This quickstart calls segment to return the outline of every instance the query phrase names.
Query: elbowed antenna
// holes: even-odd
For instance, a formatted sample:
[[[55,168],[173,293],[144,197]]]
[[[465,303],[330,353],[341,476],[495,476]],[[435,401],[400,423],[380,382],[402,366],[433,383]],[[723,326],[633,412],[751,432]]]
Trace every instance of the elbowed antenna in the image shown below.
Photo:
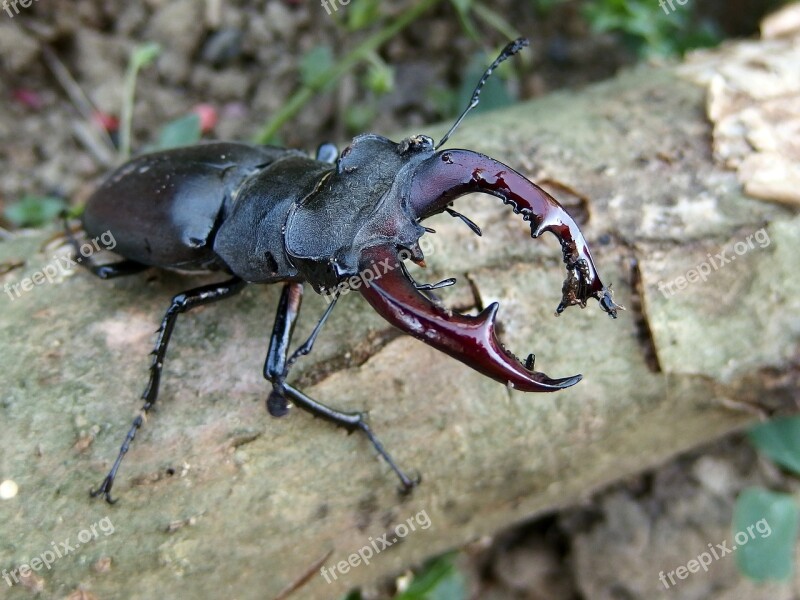
[[[481,90],[495,69],[503,62],[517,53],[530,44],[527,38],[521,37],[507,44],[495,60],[491,64],[484,73],[477,85],[474,91],[470,102],[447,133],[446,133],[434,149],[437,150],[446,142],[462,121],[470,110],[478,106]]]

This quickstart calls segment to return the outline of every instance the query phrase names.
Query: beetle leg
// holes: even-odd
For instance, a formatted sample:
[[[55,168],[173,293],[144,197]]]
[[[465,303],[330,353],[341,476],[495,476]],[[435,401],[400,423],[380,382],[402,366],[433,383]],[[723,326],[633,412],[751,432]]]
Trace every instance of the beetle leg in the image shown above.
[[[417,289],[423,291],[428,291],[435,290],[455,285],[457,280],[454,278],[447,278],[436,283],[430,284],[420,284],[415,281],[414,284]]]
[[[75,259],[82,266],[101,279],[106,280],[112,279],[118,277],[132,275],[141,272],[151,267],[132,260],[125,260],[109,264],[98,265],[93,261],[91,257],[81,257],[84,259],[79,258]]]
[[[338,300],[338,293],[333,299],[307,340],[289,356],[288,352],[290,343],[302,300],[303,288],[302,283],[286,283],[283,289],[270,342],[268,353],[264,369],[264,377],[273,384],[273,390],[267,400],[267,408],[270,415],[277,417],[284,416],[289,411],[283,390],[283,384],[292,366],[301,356],[305,356],[313,349],[313,345],[316,339]]]
[[[444,209],[450,216],[461,219],[478,237],[482,236],[482,232],[479,226],[467,217],[460,213],[449,207],[447,207]]]
[[[118,277],[132,275],[140,272],[149,268],[149,266],[132,260],[126,259],[115,263],[100,265],[96,264],[92,255],[83,256],[80,250],[80,245],[73,235],[66,218],[64,218],[63,222],[65,233],[65,237],[74,250],[73,259],[76,263],[80,265],[99,278],[106,280]]]
[[[312,349],[316,339],[336,304],[340,295],[336,294],[330,302],[327,308],[310,335],[304,343],[295,350],[286,362],[281,378],[285,380],[289,370],[296,361],[302,356],[309,354]]]
[[[454,278],[448,278],[433,284],[421,284],[414,280],[404,263],[400,260],[399,264],[403,272],[413,283],[416,289],[422,291],[429,291],[451,286],[456,284],[457,280]]]
[[[339,411],[314,400],[285,382],[288,372],[296,360],[310,352],[317,337],[338,299],[338,294],[330,304],[307,340],[289,356],[288,350],[302,300],[303,288],[300,283],[286,283],[283,289],[273,330],[264,371],[264,377],[274,385],[267,402],[268,410],[272,416],[282,416],[288,412],[287,397],[299,408],[352,432],[358,429],[362,431],[400,479],[403,491],[409,490],[417,483],[402,472],[374,434],[364,419],[364,414]]]
[[[161,372],[170,338],[178,315],[198,306],[209,304],[233,296],[244,288],[246,283],[237,276],[225,282],[203,286],[184,292],[173,297],[171,304],[164,316],[158,332],[158,338],[152,353],[154,357],[151,365],[149,382],[141,397],[145,401],[127,434],[112,468],[98,489],[91,492],[92,497],[103,495],[108,503],[115,503],[110,494],[118,470],[122,460],[143,423],[147,413],[152,407],[157,399]]]
[[[278,417],[288,414],[288,404],[281,387],[285,375],[290,343],[302,301],[303,291],[303,284],[291,282],[284,284],[277,311],[264,368],[264,378],[273,383],[273,389],[267,400],[267,409],[270,415]]]
[[[360,412],[344,412],[336,410],[314,400],[288,384],[283,384],[285,392],[296,406],[314,415],[344,428],[350,432],[359,429],[365,434],[378,452],[397,475],[401,482],[401,492],[405,493],[409,491],[420,481],[420,477],[411,479],[399,468],[365,421],[365,414]]]

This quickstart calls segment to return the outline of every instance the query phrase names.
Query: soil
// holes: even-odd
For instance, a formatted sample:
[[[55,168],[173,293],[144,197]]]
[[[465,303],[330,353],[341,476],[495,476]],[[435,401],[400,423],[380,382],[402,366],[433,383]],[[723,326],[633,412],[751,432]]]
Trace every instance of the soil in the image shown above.
[[[300,83],[298,64],[302,56],[317,45],[329,45],[338,59],[375,29],[351,32],[335,20],[345,20],[346,5],[329,15],[318,3],[270,2],[260,9],[252,2],[195,1],[51,0],[33,5],[12,19],[0,12],[0,92],[7,100],[0,116],[0,159],[4,175],[0,183],[0,208],[28,194],[57,196],[80,204],[107,169],[82,140],[87,124],[43,60],[42,43],[49,45],[97,110],[106,115],[119,117],[125,73],[130,50],[146,41],[158,41],[164,50],[153,65],[139,72],[133,123],[133,151],[156,139],[161,126],[202,103],[214,106],[220,120],[206,138],[249,140],[270,115],[276,114]],[[508,39],[492,29],[482,27],[480,44],[466,36],[451,5],[441,4],[381,49],[381,59],[395,68],[395,89],[378,99],[361,84],[364,68],[342,78],[334,89],[316,95],[279,133],[283,145],[313,150],[322,140],[344,141],[359,131],[349,130],[344,116],[346,107],[374,104],[376,112],[372,122],[379,133],[388,134],[455,116],[453,108],[443,114],[436,96],[458,87],[464,74],[465,58],[483,50],[488,57]],[[611,35],[593,35],[573,2],[540,17],[530,2],[503,1],[492,9],[499,15],[514,15],[513,25],[532,40],[532,48],[504,70],[516,69],[520,75],[514,90],[521,100],[565,86],[577,86],[610,76],[622,65],[633,63],[635,56],[619,45]],[[394,1],[379,4],[383,14],[395,15],[405,7]]]
[[[330,17],[321,5],[290,0],[265,3],[213,0],[45,0],[22,10],[12,18],[0,12],[0,92],[6,100],[0,115],[0,210],[27,195],[51,195],[81,204],[108,168],[99,149],[87,142],[87,124],[46,63],[43,46],[51,48],[99,113],[118,117],[126,67],[131,50],[145,41],[159,41],[164,50],[155,63],[141,72],[137,86],[133,128],[134,150],[155,139],[162,125],[202,104],[211,104],[220,118],[206,139],[249,139],[268,117],[278,111],[299,84],[298,59],[318,44],[328,44],[339,59],[374,29],[351,32],[338,22],[352,6],[341,5]],[[659,572],[671,570],[706,546],[729,536],[732,497],[746,485],[757,483],[781,487],[794,485],[758,459],[743,440],[734,436],[586,499],[585,505],[545,516],[464,549],[459,560],[475,597],[532,599],[613,598],[789,598],[788,588],[756,587],[738,577],[733,560],[723,561],[670,589],[660,590]],[[468,57],[481,50],[493,52],[506,38],[479,21],[480,43],[466,36],[452,5],[443,3],[379,50],[380,57],[396,69],[396,89],[376,101],[372,127],[384,135],[452,117],[444,113],[431,90],[452,90],[460,85]],[[635,62],[637,57],[612,36],[594,34],[582,17],[579,2],[562,2],[547,12],[537,11],[532,1],[502,0],[491,7],[532,40],[532,48],[516,68],[515,93],[524,100],[564,87],[578,89]],[[332,90],[319,94],[279,133],[283,144],[312,150],[323,140],[345,141],[352,135],[344,116],[346,107],[369,102],[374,96],[360,84],[362,69],[340,80]],[[752,14],[752,3],[740,2],[739,10],[729,10],[729,30],[747,34],[759,17],[742,23],[741,15]],[[377,582],[363,597],[382,598],[394,582]],[[394,16],[405,7],[395,0],[380,2],[381,13]]]

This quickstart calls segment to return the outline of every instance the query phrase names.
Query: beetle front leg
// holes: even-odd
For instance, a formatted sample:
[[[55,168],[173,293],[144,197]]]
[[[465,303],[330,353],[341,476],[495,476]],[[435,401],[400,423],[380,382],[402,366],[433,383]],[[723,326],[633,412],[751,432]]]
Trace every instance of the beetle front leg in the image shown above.
[[[112,504],[116,501],[110,495],[114,481],[122,460],[143,423],[147,413],[152,407],[157,399],[161,373],[169,341],[178,315],[193,308],[215,302],[232,296],[241,291],[247,283],[237,277],[235,277],[225,282],[199,287],[177,295],[173,299],[163,318],[158,333],[158,338],[152,353],[154,357],[151,365],[149,382],[141,397],[145,402],[133,422],[124,440],[114,464],[99,488],[91,492],[92,498],[102,494],[107,502]]]
[[[272,417],[281,417],[288,413],[288,403],[282,389],[282,385],[286,375],[290,344],[302,301],[303,293],[303,283],[286,283],[283,288],[274,324],[264,368],[264,378],[273,383],[273,388],[267,400],[267,410]]]
[[[299,408],[352,432],[358,429],[362,431],[400,479],[404,493],[408,491],[419,481],[410,478],[399,468],[365,421],[364,413],[358,412],[354,413],[339,411],[314,400],[285,382],[288,372],[296,360],[310,352],[317,337],[338,299],[338,294],[331,302],[307,340],[289,356],[289,347],[302,301],[303,287],[301,283],[286,283],[283,288],[276,317],[264,370],[264,377],[274,385],[267,402],[267,409],[272,416],[279,417],[285,415],[288,411],[287,397]]]
[[[407,493],[420,482],[421,477],[410,478],[399,468],[365,421],[365,413],[359,412],[354,413],[338,411],[314,400],[293,387],[284,383],[283,388],[295,405],[312,414],[344,428],[351,433],[357,429],[361,430],[371,442],[376,450],[384,459],[401,481],[401,493]]]
[[[315,327],[308,339],[289,356],[289,347],[302,301],[303,287],[302,283],[286,283],[283,289],[270,342],[268,353],[264,369],[264,377],[273,384],[273,390],[267,400],[267,409],[271,416],[278,417],[284,416],[288,411],[283,385],[291,367],[301,356],[305,356],[312,350],[315,341],[333,309],[338,299],[336,295]]]

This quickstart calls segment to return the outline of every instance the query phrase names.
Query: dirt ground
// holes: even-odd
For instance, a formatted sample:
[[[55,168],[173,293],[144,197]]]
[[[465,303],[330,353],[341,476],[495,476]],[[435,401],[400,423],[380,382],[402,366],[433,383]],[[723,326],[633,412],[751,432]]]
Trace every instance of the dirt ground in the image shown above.
[[[302,55],[319,44],[329,44],[338,59],[370,31],[351,33],[333,19],[343,18],[345,7],[330,16],[318,3],[288,2],[235,2],[84,0],[77,2],[53,0],[33,5],[12,19],[0,14],[0,84],[6,108],[0,115],[0,161],[5,175],[0,182],[0,206],[29,193],[50,194],[80,203],[106,169],[76,137],[78,113],[42,58],[41,41],[49,45],[100,112],[119,117],[127,59],[131,49],[145,41],[158,41],[164,50],[154,65],[141,72],[136,92],[133,150],[155,139],[160,126],[205,102],[216,107],[220,119],[209,138],[249,140],[268,117],[278,111],[299,84],[298,64]],[[382,48],[381,58],[396,69],[396,89],[377,100],[374,121],[384,135],[447,118],[437,109],[434,89],[454,88],[463,74],[464,58],[484,49],[490,51],[507,40],[490,29],[480,44],[466,37],[451,6],[441,5]],[[532,49],[522,58],[528,63],[517,90],[521,99],[543,94],[555,88],[605,78],[635,58],[608,36],[592,36],[574,7],[567,6],[541,20],[528,2],[503,2],[494,8],[499,15],[515,14],[514,26],[533,40]],[[343,141],[351,136],[342,115],[344,108],[369,101],[371,92],[359,84],[364,68],[340,80],[333,90],[317,95],[280,133],[282,144],[312,150],[323,140]],[[400,2],[380,4],[387,15],[403,10]]]
[[[100,113],[118,117],[128,54],[138,43],[157,40],[164,49],[158,60],[139,75],[133,123],[133,150],[155,139],[162,125],[204,103],[213,106],[220,120],[206,138],[249,140],[267,118],[278,110],[299,84],[299,57],[321,43],[329,44],[339,59],[370,31],[351,32],[334,20],[352,7],[342,6],[330,17],[319,3],[288,0],[277,2],[167,0],[43,0],[12,17],[0,12],[0,86],[5,108],[0,113],[0,210],[27,195],[57,196],[77,205],[83,201],[109,167],[86,135],[87,124],[49,67],[42,47],[49,47]],[[476,540],[458,558],[476,599],[648,599],[661,570],[670,571],[711,543],[729,538],[733,497],[747,485],[761,484],[793,491],[798,484],[756,457],[742,436],[734,436],[587,498],[583,505],[542,517],[490,539]],[[442,112],[433,90],[450,90],[460,85],[466,56],[501,45],[505,38],[487,27],[481,44],[467,37],[451,4],[441,4],[380,50],[381,59],[395,68],[395,90],[373,102],[376,111],[371,120],[376,132],[388,134],[452,117]],[[636,60],[636,56],[612,36],[593,34],[581,17],[579,3],[566,1],[544,15],[530,1],[502,0],[491,7],[532,40],[532,49],[518,67],[513,87],[521,100],[603,79]],[[279,132],[282,143],[311,151],[323,140],[345,141],[352,133],[344,116],[346,107],[372,101],[372,93],[359,83],[364,69],[358,69],[315,98]],[[757,587],[739,577],[733,559],[722,559],[708,570],[663,591],[664,598],[792,598],[792,585]],[[751,3],[739,2],[729,12],[728,30],[743,34],[758,21],[740,18],[752,14]],[[377,582],[363,597],[382,599],[393,582]],[[406,5],[392,0],[380,4],[383,14],[396,14]]]

